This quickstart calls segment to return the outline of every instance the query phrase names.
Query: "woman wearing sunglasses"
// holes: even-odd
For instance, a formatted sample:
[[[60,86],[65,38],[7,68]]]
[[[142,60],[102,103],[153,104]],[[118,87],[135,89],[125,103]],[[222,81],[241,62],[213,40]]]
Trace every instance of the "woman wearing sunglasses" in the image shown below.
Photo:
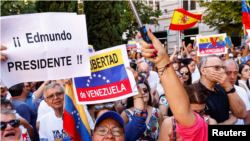
[[[181,66],[179,69],[180,74],[183,76],[183,82],[184,80],[183,85],[185,87],[188,85],[192,84],[191,81],[192,83],[191,78],[192,80],[191,75],[189,68],[187,67],[189,66]]]
[[[139,86],[142,91],[144,104],[149,114],[146,121],[147,129],[140,137],[138,140],[144,140],[153,141],[157,141],[158,139],[159,131],[163,118],[161,111],[159,111],[159,109],[152,106],[151,101],[151,97],[149,84],[148,83],[146,79],[143,85],[144,76],[143,78],[139,80]],[[133,98],[129,98],[128,97],[126,110],[122,112],[121,116],[123,117],[125,125],[132,121],[132,117],[134,112],[134,103]]]
[[[149,38],[152,42],[152,44],[149,44],[143,40],[140,40],[140,44],[142,47],[143,56],[150,61],[154,62],[159,69],[158,72],[165,94],[174,116],[176,120],[176,133],[180,134],[184,140],[195,141],[208,141],[208,128],[207,124],[201,116],[193,111],[190,106],[190,101],[188,96],[183,86],[180,82],[176,74],[174,69],[171,64],[170,60],[161,42],[152,34],[151,30],[148,30],[147,34]],[[169,135],[165,133],[170,125],[164,121],[161,127],[161,132],[159,140],[160,141],[170,140]],[[138,38],[142,38],[141,33],[137,34]],[[157,57],[152,53],[157,52]]]
[[[206,104],[209,100],[209,98],[207,94],[203,88],[197,84],[191,84],[193,85],[188,85],[185,89],[188,95],[190,102],[190,106],[191,110],[201,116],[208,125],[213,125],[217,124],[216,120],[213,119],[208,116],[210,115],[205,115],[206,111],[208,111],[209,110]],[[174,141],[174,138],[179,141],[184,141],[184,140],[176,131],[176,120],[173,115],[172,117],[168,118],[163,122],[162,127],[165,130],[161,130],[160,138],[158,138],[162,141]],[[166,133],[168,134],[168,138],[166,138]],[[181,131],[179,132],[185,132],[185,130]]]

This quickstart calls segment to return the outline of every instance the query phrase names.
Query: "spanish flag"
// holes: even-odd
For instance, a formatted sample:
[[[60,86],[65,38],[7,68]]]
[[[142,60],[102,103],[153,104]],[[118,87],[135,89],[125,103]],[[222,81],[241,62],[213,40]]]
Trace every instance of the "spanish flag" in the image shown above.
[[[169,30],[184,30],[188,28],[192,27],[199,21],[197,20],[201,20],[202,14],[200,13],[193,13],[195,14],[187,12],[185,9],[181,8],[182,9],[175,9],[174,12],[170,26]]]
[[[65,105],[63,117],[63,127],[64,131],[68,133],[73,139],[73,141],[92,141],[90,128],[86,114],[84,108],[82,104],[76,104],[76,100],[74,95],[73,86],[69,84],[66,85],[65,96]]]

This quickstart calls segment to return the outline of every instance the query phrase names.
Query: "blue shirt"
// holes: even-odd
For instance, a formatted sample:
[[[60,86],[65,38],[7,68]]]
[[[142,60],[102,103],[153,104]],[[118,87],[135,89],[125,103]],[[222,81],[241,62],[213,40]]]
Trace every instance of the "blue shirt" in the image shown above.
[[[30,107],[32,109],[37,113],[38,109],[39,106],[41,101],[43,100],[41,99],[36,98],[32,92],[30,92],[28,97],[26,98],[26,102]]]
[[[18,99],[14,99],[13,98],[12,103],[14,106],[14,111],[15,109],[17,113],[23,118],[27,120],[27,121],[33,128],[35,136],[33,140],[34,141],[39,141],[39,136],[36,129],[36,123],[37,115],[35,111],[31,109],[29,105],[24,101]]]

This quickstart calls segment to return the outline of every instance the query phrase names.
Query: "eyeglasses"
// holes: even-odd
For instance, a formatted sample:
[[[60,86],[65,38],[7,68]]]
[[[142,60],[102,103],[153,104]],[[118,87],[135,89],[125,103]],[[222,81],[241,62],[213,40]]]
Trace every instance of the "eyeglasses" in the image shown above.
[[[149,93],[149,89],[144,89],[143,92],[145,93]]]
[[[216,71],[220,71],[221,69],[221,68],[225,70],[226,70],[226,66],[223,66],[216,65],[212,66],[206,66],[203,68],[214,67]]]
[[[112,103],[107,103],[109,104],[96,105],[95,108],[97,110],[103,109],[103,107],[109,108],[113,108],[114,106],[114,104]]]
[[[181,72],[179,73],[183,76],[184,75],[189,75],[191,73],[187,72]]]
[[[46,99],[54,99],[56,95],[56,97],[60,97],[63,96],[64,92],[57,92],[59,93],[49,95]]]
[[[18,119],[14,120],[12,120],[8,122],[5,122],[1,122],[1,130],[5,130],[7,128],[7,124],[9,123],[13,128],[15,128],[19,127],[20,123],[20,120]]]
[[[183,77],[180,73],[180,75],[178,75],[178,78],[182,78]]]
[[[200,115],[204,115],[206,111],[208,111],[209,109],[206,104],[205,107],[205,108],[199,112],[193,111]]]
[[[235,74],[233,75],[238,75],[238,72],[236,71],[227,71],[226,74],[228,75]]]
[[[123,133],[124,132],[123,128],[119,127],[114,127],[111,129],[109,129],[109,128],[105,126],[100,126],[102,127],[96,127],[95,130],[97,130],[98,135],[103,136],[107,135],[109,132],[110,131],[112,132],[110,133],[114,136],[121,136]]]

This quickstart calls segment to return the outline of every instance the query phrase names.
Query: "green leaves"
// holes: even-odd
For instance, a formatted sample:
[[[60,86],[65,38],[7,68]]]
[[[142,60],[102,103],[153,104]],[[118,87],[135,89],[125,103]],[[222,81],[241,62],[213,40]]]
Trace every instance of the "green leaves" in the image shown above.
[[[35,6],[33,1],[28,1],[24,2],[23,0],[18,0],[20,1],[2,1],[0,2],[1,4],[1,16],[5,16],[21,14],[34,13],[36,13]]]
[[[242,37],[243,35],[242,24],[242,5],[241,1],[219,1],[205,2],[201,0],[198,0],[198,4],[199,3],[201,7],[207,7],[207,9],[206,11],[208,14],[204,16],[203,14],[202,18],[202,22],[206,24],[211,28],[215,28],[215,30],[221,30],[229,36],[235,33],[239,32]]]

